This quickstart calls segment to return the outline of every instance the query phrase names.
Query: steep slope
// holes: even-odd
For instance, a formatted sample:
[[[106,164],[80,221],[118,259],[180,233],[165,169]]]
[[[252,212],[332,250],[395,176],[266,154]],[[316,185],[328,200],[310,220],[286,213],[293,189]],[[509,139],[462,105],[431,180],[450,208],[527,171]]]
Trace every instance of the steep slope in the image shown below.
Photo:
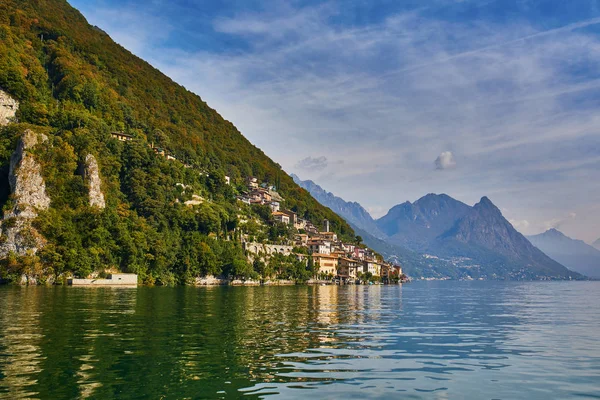
[[[348,202],[330,192],[325,191],[322,187],[310,180],[303,181],[293,173],[291,176],[297,184],[305,189],[318,201],[323,205],[329,208],[344,219],[354,227],[357,227],[375,237],[380,238],[386,237],[378,228],[370,214],[357,202]]]
[[[266,215],[236,202],[236,196],[243,190],[246,177],[252,176],[276,186],[285,199],[284,206],[319,226],[327,218],[333,230],[343,237],[354,237],[354,232],[344,220],[315,200],[259,149],[246,140],[238,130],[198,97],[114,42],[101,30],[88,24],[82,15],[64,0],[3,0],[0,7],[0,123],[9,125],[0,129],[0,202],[5,214],[11,210],[14,197],[9,184],[10,158],[24,132],[28,130],[48,136],[47,145],[35,153],[51,204],[31,223],[47,240],[47,245],[25,264],[4,260],[0,275],[28,273],[20,267],[26,264],[50,268],[57,277],[69,273],[83,276],[106,267],[138,273],[148,283],[185,283],[204,273],[248,276],[252,272],[237,241],[227,240],[243,234],[257,235],[256,228],[241,223]],[[194,208],[184,206],[194,195],[208,200]],[[130,141],[119,141],[110,135],[115,131],[127,134]],[[231,185],[226,184],[225,176],[230,177]]]
[[[377,226],[389,237],[389,241],[405,246],[416,251],[425,251],[431,241],[449,229],[461,218],[469,212],[469,206],[444,194],[429,194],[412,203],[406,202],[393,207],[387,214],[376,221]]]
[[[572,270],[593,278],[600,278],[600,250],[593,247],[580,240],[572,239],[556,229],[551,229],[543,233],[527,237],[530,242],[549,256]]]
[[[487,197],[483,197],[466,215],[456,222],[452,228],[437,238],[430,246],[430,250],[436,254],[458,257],[470,257],[479,264],[477,276],[511,279],[551,279],[580,278],[580,274],[570,271],[535,247],[504,218],[499,210]]]

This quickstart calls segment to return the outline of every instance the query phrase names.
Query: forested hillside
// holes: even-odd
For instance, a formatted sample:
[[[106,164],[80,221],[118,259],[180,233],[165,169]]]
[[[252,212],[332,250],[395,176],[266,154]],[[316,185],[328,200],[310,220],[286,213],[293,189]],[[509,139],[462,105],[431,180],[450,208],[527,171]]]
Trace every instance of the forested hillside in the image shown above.
[[[250,276],[256,273],[248,263],[236,238],[240,235],[266,235],[275,242],[286,231],[273,228],[269,213],[236,201],[236,195],[243,190],[246,177],[252,176],[276,186],[285,201],[285,207],[318,225],[328,218],[332,230],[346,238],[353,238],[354,233],[348,224],[330,210],[317,202],[259,149],[252,145],[238,130],[198,97],[112,41],[103,31],[88,24],[80,13],[63,0],[3,0],[0,4],[0,89],[19,101],[16,122],[0,129],[0,199],[5,217],[14,206],[9,187],[10,158],[23,132],[27,129],[47,135],[49,139],[32,150],[41,167],[51,205],[32,224],[47,243],[38,253],[17,257],[12,253],[3,262],[1,277],[9,279],[22,273],[59,276],[66,272],[82,276],[106,267],[138,273],[145,282],[166,284],[185,283],[202,274],[223,274],[231,276]],[[79,173],[88,153],[98,160],[106,209],[90,207],[85,174]],[[121,132],[133,136],[133,141],[121,142],[111,137],[111,132]],[[192,208],[183,204],[193,196],[204,200]],[[171,158],[159,157],[153,147],[163,149]],[[225,175],[231,178],[231,185],[225,183]],[[10,225],[10,221],[4,221],[3,229]]]

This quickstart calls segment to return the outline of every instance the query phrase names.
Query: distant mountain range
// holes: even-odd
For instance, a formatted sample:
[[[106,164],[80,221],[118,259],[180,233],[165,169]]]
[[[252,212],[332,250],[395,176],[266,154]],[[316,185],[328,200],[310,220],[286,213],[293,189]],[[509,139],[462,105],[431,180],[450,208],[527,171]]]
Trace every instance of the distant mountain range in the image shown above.
[[[589,277],[600,279],[600,250],[580,240],[572,239],[556,229],[551,229],[543,233],[532,236],[528,236],[529,241],[534,245],[554,259],[572,270],[580,273]]]
[[[347,202],[341,198],[336,196],[331,193],[326,191],[314,182],[309,180],[305,181],[300,180],[296,175],[292,174],[291,176],[295,182],[305,189],[320,203],[327,206],[337,214],[343,217],[348,223],[365,231],[378,238],[383,238],[386,236],[378,228],[370,214],[357,202]]]
[[[363,238],[366,244],[388,257],[393,257],[403,263],[408,274],[417,278],[424,277],[471,279],[509,279],[514,280],[537,279],[581,279],[581,275],[568,269],[533,245],[508,222],[497,207],[486,197],[472,207],[444,194],[429,194],[413,203],[407,202],[392,207],[386,215],[375,221],[359,203],[350,203],[326,191],[312,181],[303,181],[292,175],[296,183],[307,190],[320,202],[345,219]]]

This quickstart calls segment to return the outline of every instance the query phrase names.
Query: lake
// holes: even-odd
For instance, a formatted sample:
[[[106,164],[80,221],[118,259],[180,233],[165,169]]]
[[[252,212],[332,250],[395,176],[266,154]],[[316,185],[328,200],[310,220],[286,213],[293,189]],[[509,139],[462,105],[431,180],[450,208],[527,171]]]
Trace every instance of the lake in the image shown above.
[[[600,282],[447,282],[418,282],[401,286],[340,286],[148,288],[0,287],[0,399],[37,398],[53,399],[82,398],[154,399],[267,397],[282,398],[526,399],[600,398]]]

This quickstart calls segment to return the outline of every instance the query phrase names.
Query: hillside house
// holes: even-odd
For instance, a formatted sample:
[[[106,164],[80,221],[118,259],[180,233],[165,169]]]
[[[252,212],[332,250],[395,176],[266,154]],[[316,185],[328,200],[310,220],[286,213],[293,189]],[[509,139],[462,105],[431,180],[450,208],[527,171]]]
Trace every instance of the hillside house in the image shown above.
[[[365,249],[359,247],[355,247],[354,249],[353,256],[354,258],[362,260],[365,258]]]
[[[318,273],[321,274],[335,276],[337,275],[338,261],[337,256],[333,256],[329,254],[325,254],[314,253],[312,256],[315,266],[318,266]]]
[[[294,228],[298,230],[304,230],[306,226],[307,222],[306,220],[301,218],[297,218],[297,220],[295,224],[294,223]]]
[[[121,132],[112,132],[110,136],[120,141],[132,141],[134,138],[134,136]]]
[[[355,245],[346,243],[343,243],[342,242],[341,247],[345,252],[349,254],[354,253]]]
[[[250,201],[253,204],[259,204],[263,205],[270,204],[272,200],[271,196],[266,189],[260,188],[251,191],[249,195]]]
[[[363,263],[363,267],[362,271],[363,273],[367,273],[369,272],[375,277],[381,276],[381,266],[377,261],[373,260],[364,260]]]
[[[333,242],[337,241],[337,234],[333,232],[320,232],[319,235],[322,239],[327,240],[331,242]]]
[[[402,267],[399,265],[393,265],[393,270],[394,268],[395,274],[398,274],[396,275],[401,276],[403,274]]]
[[[277,201],[271,201],[270,204],[269,204],[272,211],[274,213],[280,210],[280,203]]]
[[[280,211],[279,211],[272,213],[274,221],[286,224],[290,224],[290,220],[288,215]]]
[[[311,223],[310,221],[306,221],[306,223],[304,229],[307,233],[315,235],[319,233],[318,228]]]
[[[247,187],[251,190],[260,188],[259,187],[259,186],[257,178],[253,177],[247,177],[246,181]]]
[[[399,266],[392,265],[387,263],[382,263],[381,266],[381,277],[383,281],[387,281],[388,282],[394,278],[400,277],[398,276],[401,275],[397,272],[401,271],[401,267]]]
[[[302,247],[307,247],[308,245],[309,236],[306,234],[298,234],[296,235],[295,236],[295,242],[297,246]]]
[[[312,239],[307,242],[307,246],[310,252],[312,253],[321,254],[325,254],[330,255],[331,253],[331,242],[318,239],[317,240],[313,239]]]
[[[281,210],[279,211],[287,215],[291,223],[295,226],[297,222],[297,215],[295,212],[288,210]]]
[[[351,281],[355,280],[362,267],[362,263],[360,261],[345,257],[339,257],[338,262],[338,274],[342,279],[347,280],[351,280]]]

